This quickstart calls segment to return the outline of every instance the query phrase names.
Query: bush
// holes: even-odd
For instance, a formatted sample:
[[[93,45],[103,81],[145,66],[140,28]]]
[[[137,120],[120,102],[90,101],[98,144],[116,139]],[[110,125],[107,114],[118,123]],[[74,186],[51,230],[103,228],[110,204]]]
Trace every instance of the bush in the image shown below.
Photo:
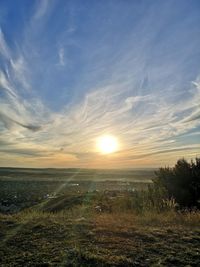
[[[155,173],[156,177],[153,182],[155,187],[160,188],[165,188],[168,198],[170,199],[174,198],[176,202],[181,206],[179,207],[194,208],[192,207],[200,208],[200,158],[196,158],[196,160],[189,163],[185,159],[181,159],[177,161],[176,165],[172,168],[167,167],[161,168]]]
[[[134,202],[133,208],[137,213],[154,212],[172,211],[176,209],[177,205],[174,198],[168,198],[168,196],[167,192],[164,187],[160,186],[156,184],[151,184],[153,185],[149,185],[147,190],[140,191],[138,192],[136,191],[133,198]]]

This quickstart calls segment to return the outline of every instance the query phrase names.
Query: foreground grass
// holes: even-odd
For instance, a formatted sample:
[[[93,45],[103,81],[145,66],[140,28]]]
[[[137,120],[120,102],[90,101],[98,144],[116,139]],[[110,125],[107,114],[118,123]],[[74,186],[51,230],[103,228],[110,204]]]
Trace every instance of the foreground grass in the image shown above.
[[[71,211],[53,213],[34,211],[25,211],[15,215],[0,215],[0,266],[200,266],[200,212],[184,213],[166,212],[161,214],[157,214],[152,212],[147,212],[141,215],[136,215],[132,213],[97,213],[89,211],[83,206],[79,206]]]

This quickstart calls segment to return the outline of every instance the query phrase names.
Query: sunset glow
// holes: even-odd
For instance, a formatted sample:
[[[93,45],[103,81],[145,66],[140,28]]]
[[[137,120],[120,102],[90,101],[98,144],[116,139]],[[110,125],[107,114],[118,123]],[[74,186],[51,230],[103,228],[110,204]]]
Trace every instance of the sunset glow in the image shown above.
[[[102,153],[103,154],[108,154],[113,153],[117,151],[119,146],[117,138],[113,136],[109,135],[104,135],[99,138],[97,143],[98,151]]]
[[[0,5],[0,157],[0,166],[17,167],[106,168],[159,167],[163,165],[173,165],[180,156],[189,159],[199,156],[200,141],[200,60],[199,56],[200,40],[199,36],[200,14],[200,1],[133,1],[46,1],[9,1],[1,0]]]

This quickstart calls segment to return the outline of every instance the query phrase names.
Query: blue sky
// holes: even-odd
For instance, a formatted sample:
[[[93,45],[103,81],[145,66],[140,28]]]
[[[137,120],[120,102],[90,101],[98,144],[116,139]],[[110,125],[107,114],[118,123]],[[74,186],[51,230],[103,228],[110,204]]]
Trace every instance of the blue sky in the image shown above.
[[[200,156],[200,0],[155,1],[119,0],[85,1],[43,0],[37,1],[15,0],[0,0],[0,166],[65,167],[118,168],[155,167],[174,164],[177,158],[184,157],[188,159]],[[112,134],[119,140],[120,150],[110,155],[101,155],[96,149],[96,139],[103,134]]]

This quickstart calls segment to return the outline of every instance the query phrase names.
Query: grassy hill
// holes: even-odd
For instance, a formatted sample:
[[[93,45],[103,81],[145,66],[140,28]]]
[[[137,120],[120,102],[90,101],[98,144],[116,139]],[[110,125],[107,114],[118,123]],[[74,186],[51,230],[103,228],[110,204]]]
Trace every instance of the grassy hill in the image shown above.
[[[5,267],[10,266],[99,266],[199,266],[200,262],[200,231],[199,227],[200,219],[200,212],[186,212],[179,213],[172,211],[162,213],[146,212],[142,214],[137,214],[130,211],[118,211],[98,210],[91,202],[83,201],[79,195],[75,198],[67,198],[53,199],[39,206],[11,215],[0,215],[0,265]],[[70,202],[70,208],[67,206]]]
[[[60,170],[60,174],[55,170],[40,170],[20,169],[15,175],[13,170],[0,169],[0,210],[5,213],[0,213],[0,266],[7,267],[24,267],[47,266],[51,267],[74,266],[90,267],[123,266],[140,266],[144,267],[169,266],[200,266],[200,212],[196,210],[185,210],[178,208],[173,199],[163,199],[163,195],[144,182],[146,178],[139,183],[133,177],[133,173],[126,173],[126,179],[124,173],[119,171],[116,180],[99,179],[98,177],[106,177],[113,175],[113,170],[100,172],[96,170],[87,171],[81,170],[82,179],[78,180],[68,177],[74,176],[78,170]],[[58,175],[58,179],[53,180],[54,175]],[[138,172],[138,177],[142,174]],[[132,181],[128,181],[131,176]]]

